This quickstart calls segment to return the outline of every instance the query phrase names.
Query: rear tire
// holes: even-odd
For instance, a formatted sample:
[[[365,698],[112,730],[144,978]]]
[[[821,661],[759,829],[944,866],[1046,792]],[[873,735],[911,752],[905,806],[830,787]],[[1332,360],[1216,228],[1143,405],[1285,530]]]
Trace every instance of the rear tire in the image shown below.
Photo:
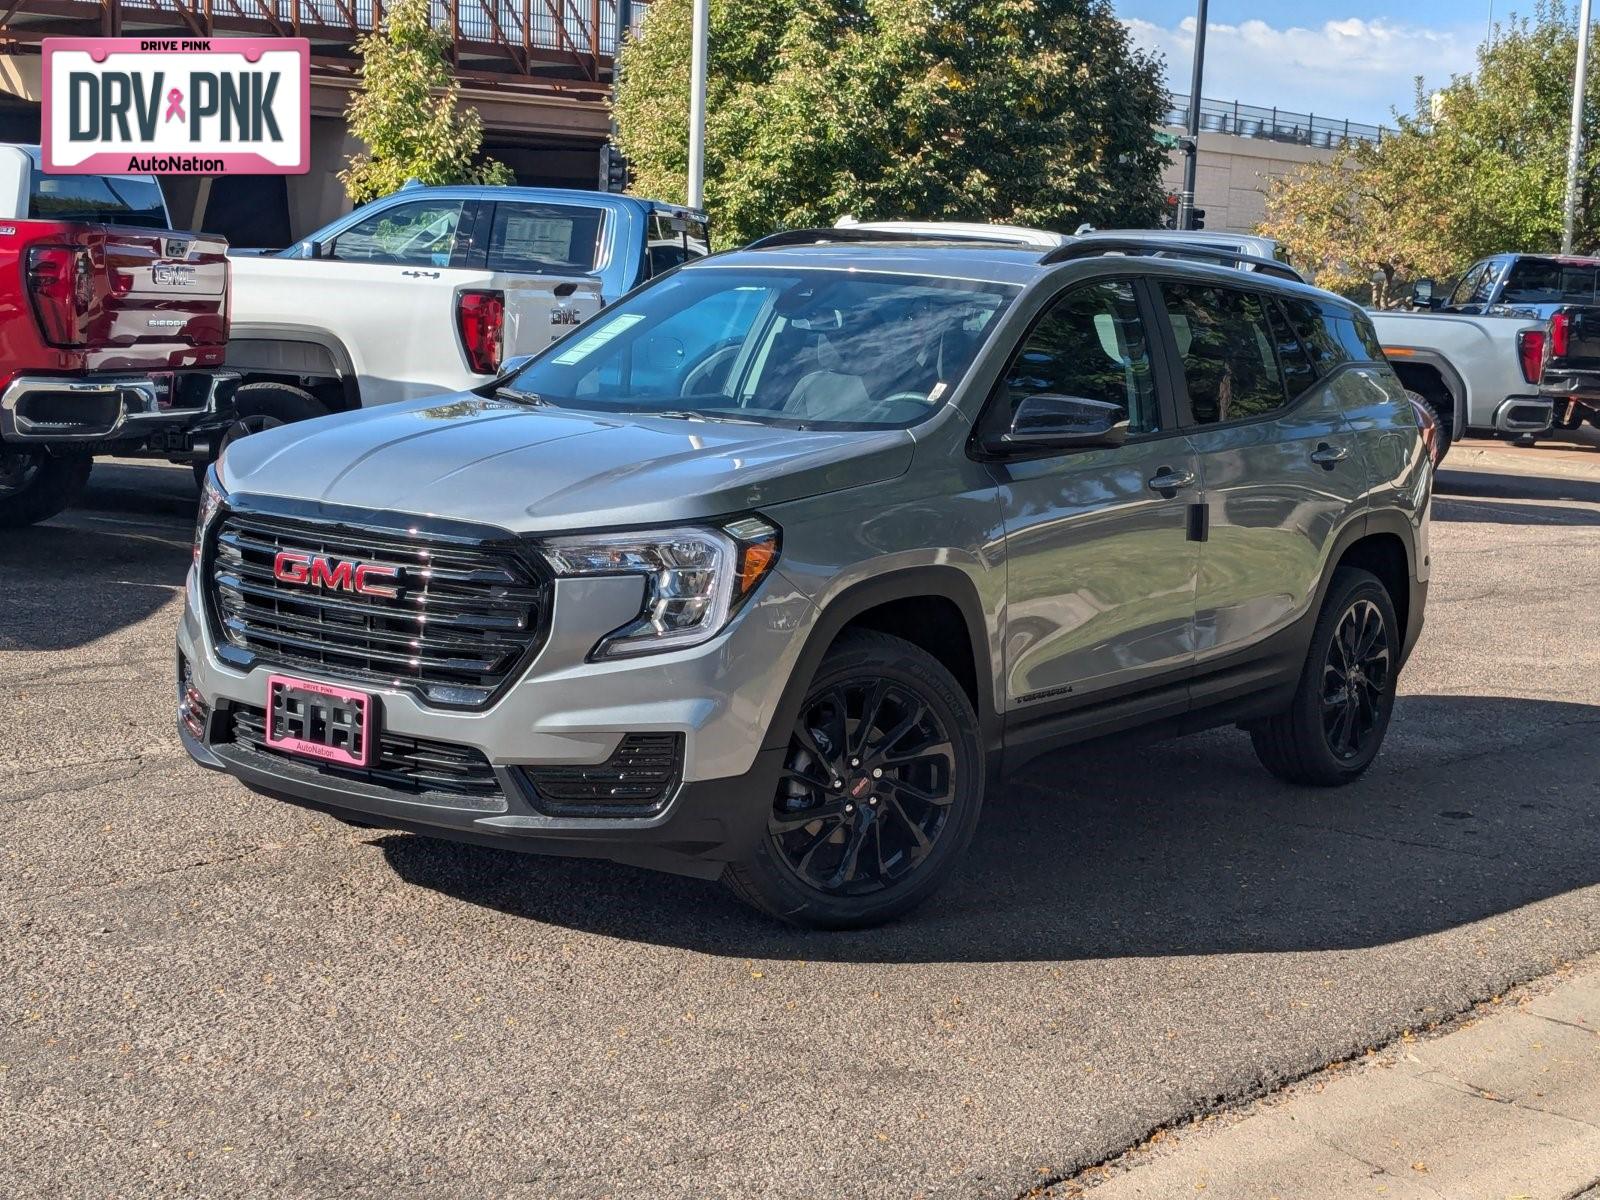
[[[886,922],[922,902],[948,878],[972,837],[983,802],[983,754],[972,703],[950,672],[922,648],[884,633],[861,631],[846,634],[826,655],[801,707],[762,837],[744,860],[728,865],[723,880],[739,898],[774,917],[799,926],[823,929],[861,928]]]
[[[42,450],[18,451],[0,449],[0,528],[22,528],[53,517],[78,500],[84,490],[92,469],[92,457],[80,454],[56,456]]]
[[[241,385],[234,393],[233,402],[235,421],[218,442],[217,455],[239,438],[271,428],[329,414],[330,410],[312,395],[300,388],[279,382],[263,381]],[[193,467],[197,483],[202,484],[210,462],[196,462]]]
[[[1363,775],[1380,750],[1394,707],[1401,639],[1392,599],[1378,578],[1364,570],[1342,566],[1336,570],[1313,634],[1299,684],[1288,710],[1250,727],[1257,758],[1271,773],[1291,783],[1313,786],[1341,786]]]

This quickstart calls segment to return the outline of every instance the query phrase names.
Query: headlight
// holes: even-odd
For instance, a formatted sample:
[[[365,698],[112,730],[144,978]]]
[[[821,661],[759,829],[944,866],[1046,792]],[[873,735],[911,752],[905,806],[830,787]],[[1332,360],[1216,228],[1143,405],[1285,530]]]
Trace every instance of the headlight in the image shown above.
[[[640,616],[602,639],[594,651],[595,657],[618,657],[651,653],[700,645],[717,634],[776,563],[780,531],[759,517],[746,517],[719,528],[687,527],[637,533],[605,534],[548,540],[539,547],[557,576],[636,574],[646,578],[646,592]]]
[[[204,541],[209,528],[226,500],[227,494],[219,482],[217,469],[214,463],[207,471],[201,492],[194,535],[193,560],[196,565],[200,562]]]

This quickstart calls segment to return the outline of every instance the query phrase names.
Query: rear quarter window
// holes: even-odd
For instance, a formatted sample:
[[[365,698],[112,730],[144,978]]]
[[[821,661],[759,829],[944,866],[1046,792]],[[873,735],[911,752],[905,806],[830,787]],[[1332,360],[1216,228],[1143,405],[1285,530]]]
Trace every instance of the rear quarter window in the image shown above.
[[[1325,374],[1343,363],[1354,362],[1384,361],[1381,345],[1370,319],[1360,312],[1335,304],[1321,304],[1295,298],[1284,298],[1283,304],[1294,329],[1311,354],[1319,373]]]

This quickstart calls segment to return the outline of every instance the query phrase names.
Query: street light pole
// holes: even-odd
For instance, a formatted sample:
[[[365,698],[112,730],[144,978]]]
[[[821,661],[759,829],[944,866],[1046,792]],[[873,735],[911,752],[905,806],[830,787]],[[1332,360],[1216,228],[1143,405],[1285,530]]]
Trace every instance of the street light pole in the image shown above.
[[[1191,228],[1193,217],[1197,176],[1197,146],[1200,129],[1200,112],[1207,19],[1207,0],[1198,0],[1192,77],[1187,124],[1187,137],[1184,144],[1185,158],[1183,189],[1180,194],[1177,226],[1181,231]]]
[[[1562,248],[1563,253],[1570,254],[1573,250],[1578,202],[1579,173],[1583,138],[1583,125],[1592,0],[1582,0],[1580,10],[1577,51],[1568,157]]]
[[[704,154],[707,87],[708,13],[709,0],[694,0],[692,24],[692,47],[690,91],[687,202],[689,206],[696,208],[704,207]]]

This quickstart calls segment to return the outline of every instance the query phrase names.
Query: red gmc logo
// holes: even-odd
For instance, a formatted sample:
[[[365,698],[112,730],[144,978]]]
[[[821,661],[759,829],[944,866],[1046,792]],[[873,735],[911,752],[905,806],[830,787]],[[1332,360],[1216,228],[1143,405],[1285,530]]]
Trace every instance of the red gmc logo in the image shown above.
[[[279,551],[275,557],[273,571],[275,578],[282,582],[378,597],[393,598],[399,595],[399,588],[383,581],[399,579],[399,568],[348,560],[335,560],[324,556],[291,551]]]

